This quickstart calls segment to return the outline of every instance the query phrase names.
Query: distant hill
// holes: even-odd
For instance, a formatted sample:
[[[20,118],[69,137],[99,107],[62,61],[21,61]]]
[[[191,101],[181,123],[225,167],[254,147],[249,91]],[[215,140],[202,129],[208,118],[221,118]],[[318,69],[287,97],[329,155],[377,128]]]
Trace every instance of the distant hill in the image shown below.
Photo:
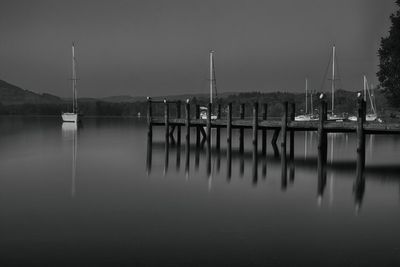
[[[31,104],[59,104],[65,102],[60,98],[54,95],[43,93],[45,94],[38,94],[28,90],[25,90],[21,88],[6,82],[0,79],[0,103],[4,105],[8,105]]]

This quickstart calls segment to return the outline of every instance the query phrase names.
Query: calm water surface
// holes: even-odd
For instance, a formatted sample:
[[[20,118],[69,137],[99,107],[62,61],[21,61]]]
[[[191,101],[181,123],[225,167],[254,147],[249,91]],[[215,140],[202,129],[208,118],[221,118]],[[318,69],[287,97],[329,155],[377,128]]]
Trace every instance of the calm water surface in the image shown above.
[[[83,125],[78,129],[62,124],[58,118],[13,118],[1,117],[0,122],[0,266],[312,266],[400,266],[400,138],[395,136],[367,136],[366,184],[364,192],[356,195],[354,190],[356,153],[354,135],[337,134],[329,136],[329,149],[326,185],[322,187],[317,178],[316,134],[296,133],[295,162],[288,169],[287,181],[282,180],[280,160],[269,145],[267,159],[259,158],[257,180],[252,176],[252,154],[250,148],[250,131],[246,137],[247,149],[243,155],[237,152],[237,134],[234,130],[231,178],[227,173],[225,142],[225,132],[222,132],[222,149],[220,154],[213,150],[211,174],[207,174],[206,153],[191,147],[189,171],[185,172],[185,145],[179,150],[173,145],[166,156],[162,128],[154,128],[153,144],[151,148],[151,166],[147,167],[147,131],[145,121],[130,119],[84,119]]]

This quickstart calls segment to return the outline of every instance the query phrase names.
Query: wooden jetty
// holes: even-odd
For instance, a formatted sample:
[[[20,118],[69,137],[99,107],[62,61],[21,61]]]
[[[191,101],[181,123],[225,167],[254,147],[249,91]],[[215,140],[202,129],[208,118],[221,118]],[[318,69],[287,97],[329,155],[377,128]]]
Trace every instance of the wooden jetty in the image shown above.
[[[207,174],[211,172],[211,160],[212,140],[215,140],[215,149],[220,150],[221,146],[221,128],[226,128],[226,140],[227,176],[231,177],[232,143],[232,130],[239,129],[239,150],[242,154],[244,150],[244,129],[252,129],[253,180],[257,180],[258,146],[258,135],[261,130],[261,155],[265,157],[267,146],[266,139],[267,131],[273,131],[272,144],[275,154],[279,154],[277,143],[279,135],[281,135],[280,153],[282,168],[282,183],[286,183],[287,169],[287,134],[289,134],[289,162],[293,162],[294,152],[294,131],[318,131],[318,161],[317,166],[319,181],[322,189],[326,183],[327,137],[327,133],[357,133],[357,162],[355,186],[355,190],[363,190],[364,186],[365,150],[365,134],[400,134],[400,123],[365,122],[366,104],[362,98],[358,99],[358,121],[328,121],[327,116],[327,104],[325,100],[320,101],[318,121],[295,121],[295,106],[292,102],[289,109],[289,102],[282,103],[283,109],[281,120],[274,120],[267,117],[267,104],[263,104],[261,115],[259,111],[259,103],[252,103],[252,118],[245,118],[245,104],[239,104],[239,118],[232,118],[233,106],[231,102],[224,108],[226,115],[222,116],[222,108],[219,104],[213,107],[217,110],[217,119],[211,120],[212,103],[207,104],[207,119],[200,119],[200,105],[195,105],[194,117],[191,112],[191,104],[188,99],[184,104],[180,101],[156,100],[148,98],[147,120],[148,124],[148,142],[152,142],[153,126],[162,126],[165,130],[165,136],[166,158],[168,153],[168,146],[172,143],[181,146],[181,130],[184,129],[186,154],[186,171],[189,172],[190,134],[191,127],[196,130],[196,137],[195,144],[196,148],[206,143],[207,159]],[[156,103],[164,105],[164,117],[153,116],[153,107]],[[175,117],[171,117],[169,108],[171,105],[176,107]],[[184,105],[185,117],[181,117],[181,109]],[[216,129],[215,137],[212,137],[212,128]]]

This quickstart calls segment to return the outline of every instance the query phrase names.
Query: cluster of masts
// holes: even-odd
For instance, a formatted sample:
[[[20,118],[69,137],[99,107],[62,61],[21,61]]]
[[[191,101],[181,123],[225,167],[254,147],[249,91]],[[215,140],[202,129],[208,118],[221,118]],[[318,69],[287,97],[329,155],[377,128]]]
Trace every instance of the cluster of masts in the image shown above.
[[[77,123],[79,119],[76,84],[77,86],[76,68],[75,47],[73,42],[72,45],[72,92],[73,96],[72,103],[72,112],[66,112],[62,113],[62,118],[64,122],[70,122]],[[301,115],[296,116],[294,120],[301,121],[317,120],[319,118],[314,114],[313,101],[313,92],[309,93],[308,86],[308,77],[305,80],[305,113]],[[345,118],[334,113],[335,109],[335,80],[337,80],[335,69],[336,50],[335,45],[332,48],[332,67],[331,90],[331,112],[328,116],[328,119],[340,121],[345,119]],[[215,72],[214,57],[215,50],[210,50],[209,55],[209,65],[209,102],[213,104],[214,93],[217,98],[217,92]],[[372,114],[367,114],[367,120],[377,120],[376,107],[373,95],[371,92],[365,74],[363,78],[364,88],[364,94],[363,92],[364,101],[367,101],[367,95],[369,96]],[[207,107],[201,107],[201,111],[200,118],[207,118]],[[308,97],[310,97],[310,113],[308,107]],[[216,119],[216,115],[211,115],[212,119]],[[354,120],[355,117],[352,116],[347,119]]]
[[[335,90],[336,88],[335,83],[338,79],[336,71],[337,68],[336,63],[336,48],[333,44],[331,59],[332,59],[331,86],[331,111],[328,115],[328,120],[342,121],[347,119],[352,121],[357,120],[357,117],[355,116],[346,117],[335,113]],[[305,80],[305,110],[304,114],[299,115],[295,117],[295,120],[300,121],[307,121],[318,120],[318,115],[314,114],[313,99],[313,91],[309,92],[308,85],[308,77]],[[366,102],[369,97],[371,109],[371,113],[366,115],[366,121],[373,121],[378,119],[377,117],[375,99],[373,93],[371,92],[372,88],[369,87],[366,75],[363,75],[363,97]],[[210,77],[209,81],[210,95],[209,103],[213,103],[214,91],[216,97],[216,80],[215,76],[214,55],[214,51],[210,49],[210,71],[209,75]],[[201,118],[207,119],[207,107],[201,107],[202,111],[201,114]],[[212,119],[216,119],[216,116],[212,115]],[[310,104],[310,110],[309,107],[309,102]]]

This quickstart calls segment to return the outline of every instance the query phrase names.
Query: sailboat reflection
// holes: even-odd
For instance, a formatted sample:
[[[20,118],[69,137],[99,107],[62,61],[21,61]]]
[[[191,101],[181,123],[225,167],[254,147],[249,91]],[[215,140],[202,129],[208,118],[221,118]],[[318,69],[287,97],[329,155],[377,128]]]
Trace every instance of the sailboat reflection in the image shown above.
[[[74,197],[76,193],[76,178],[77,158],[77,145],[78,147],[77,138],[78,124],[74,123],[63,122],[62,127],[62,133],[63,139],[67,141],[71,141],[72,145],[72,164],[71,185],[71,197]]]

